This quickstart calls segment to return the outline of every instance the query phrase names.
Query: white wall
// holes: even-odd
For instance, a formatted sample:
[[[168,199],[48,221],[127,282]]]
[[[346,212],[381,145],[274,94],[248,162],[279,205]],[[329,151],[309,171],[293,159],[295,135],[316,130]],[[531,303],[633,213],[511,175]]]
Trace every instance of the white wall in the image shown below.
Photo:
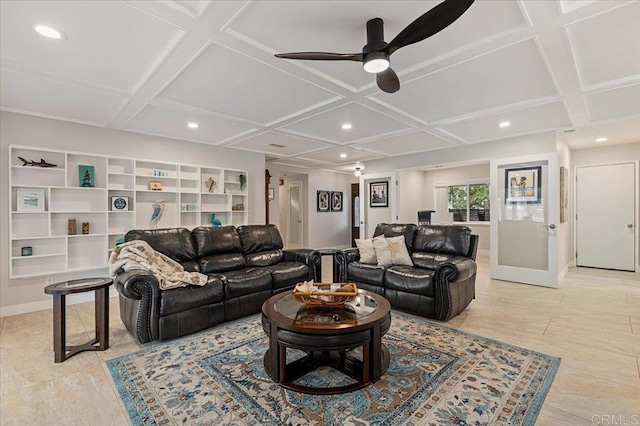
[[[306,219],[304,225],[304,231],[306,246],[312,248],[349,247],[351,230],[350,225],[350,184],[354,175],[320,170],[269,163],[267,167],[272,175],[272,185],[277,186],[278,177],[296,180],[292,176],[304,176],[303,189],[306,213]],[[316,194],[318,190],[343,191],[343,212],[317,212]],[[270,203],[270,219],[272,223],[286,216],[280,213],[281,206],[287,205],[276,199]],[[280,191],[275,190],[276,197],[281,197]],[[279,228],[285,227],[285,223],[278,224]]]
[[[425,172],[421,170],[402,170],[397,173],[398,189],[397,199],[398,205],[397,215],[398,215],[397,223],[417,223],[417,210],[432,210],[432,199],[429,198],[425,187]]]
[[[2,112],[0,118],[0,233],[0,315],[7,315],[27,310],[43,309],[51,306],[51,297],[43,293],[45,277],[8,280],[9,246],[9,171],[8,146],[14,144],[36,146],[49,148],[155,160],[234,168],[248,171],[249,203],[249,223],[264,223],[265,202],[264,183],[264,154],[237,151],[225,148],[144,135],[17,114]],[[107,273],[106,269],[101,271],[91,271],[80,274],[66,275],[55,275],[55,280],[89,276],[103,275]]]
[[[572,191],[570,197],[570,203],[573,205],[575,201],[574,191],[575,185],[575,167],[584,166],[603,165],[640,160],[640,141],[635,143],[630,144],[606,146],[571,151],[571,160],[570,177]],[[575,238],[571,237],[571,259],[575,260],[573,254],[575,251]],[[636,227],[637,231],[640,223],[640,211],[637,211]],[[636,182],[636,198],[640,197],[640,185]],[[575,231],[573,218],[576,217],[572,215],[571,227],[572,236]],[[636,173],[640,173],[637,169]]]

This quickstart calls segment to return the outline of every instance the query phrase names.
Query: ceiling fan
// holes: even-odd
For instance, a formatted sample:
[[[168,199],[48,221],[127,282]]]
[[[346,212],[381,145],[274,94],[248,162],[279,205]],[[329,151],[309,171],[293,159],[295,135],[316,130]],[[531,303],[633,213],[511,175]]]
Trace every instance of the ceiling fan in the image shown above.
[[[415,20],[401,31],[389,44],[384,41],[383,19],[379,18],[370,19],[367,23],[367,43],[363,48],[361,53],[348,54],[323,52],[298,52],[275,54],[277,58],[308,60],[323,60],[363,62],[364,70],[370,73],[375,73],[378,87],[388,93],[393,93],[399,90],[400,84],[397,74],[390,68],[390,55],[402,47],[416,43],[434,35],[454,22],[470,7],[474,0],[445,0]]]

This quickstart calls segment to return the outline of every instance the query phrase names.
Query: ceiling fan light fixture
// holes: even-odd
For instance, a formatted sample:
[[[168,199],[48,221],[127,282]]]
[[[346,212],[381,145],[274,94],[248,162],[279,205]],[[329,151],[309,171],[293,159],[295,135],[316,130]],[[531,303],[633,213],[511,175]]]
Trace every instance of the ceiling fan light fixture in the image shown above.
[[[367,55],[363,63],[363,67],[366,72],[376,74],[384,71],[389,68],[390,65],[389,56],[386,52],[382,51],[374,52]]]
[[[357,177],[361,176],[362,174],[361,168],[360,167],[356,167],[354,174]]]

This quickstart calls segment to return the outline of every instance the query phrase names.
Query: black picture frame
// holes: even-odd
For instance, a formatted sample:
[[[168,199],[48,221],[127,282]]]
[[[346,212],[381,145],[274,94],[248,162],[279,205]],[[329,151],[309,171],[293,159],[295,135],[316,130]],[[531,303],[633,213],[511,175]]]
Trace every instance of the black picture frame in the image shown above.
[[[541,166],[534,166],[532,167],[527,167],[508,169],[505,170],[505,204],[540,204],[542,192],[541,189]]]
[[[378,182],[370,182],[369,187],[369,205],[371,208],[382,207],[388,207],[388,193],[388,181],[380,181]]]
[[[331,191],[331,198],[330,196],[331,204],[331,211],[334,212],[339,212],[343,211],[343,192],[337,191]]]
[[[329,212],[330,210],[330,191],[322,190],[318,190],[317,193],[317,212]]]

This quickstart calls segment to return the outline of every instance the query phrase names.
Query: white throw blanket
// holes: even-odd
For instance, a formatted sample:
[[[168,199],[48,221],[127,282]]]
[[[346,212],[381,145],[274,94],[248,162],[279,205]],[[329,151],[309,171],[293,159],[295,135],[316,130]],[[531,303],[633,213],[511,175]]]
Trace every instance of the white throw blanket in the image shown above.
[[[206,284],[208,280],[206,275],[196,272],[186,272],[182,265],[162,253],[153,250],[147,242],[140,240],[134,240],[116,246],[110,257],[109,262],[110,275],[114,275],[120,271],[126,271],[143,269],[155,275],[159,282],[160,289],[164,290],[191,285],[197,285],[202,286]]]

